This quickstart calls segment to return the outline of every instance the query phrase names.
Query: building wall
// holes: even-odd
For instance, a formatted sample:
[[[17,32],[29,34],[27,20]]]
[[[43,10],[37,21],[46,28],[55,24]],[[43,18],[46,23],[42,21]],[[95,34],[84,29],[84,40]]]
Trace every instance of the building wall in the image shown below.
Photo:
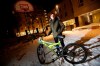
[[[99,22],[100,22],[100,12],[96,13],[92,15],[93,21],[94,23]]]
[[[61,17],[62,21],[68,20],[74,18],[73,8],[72,5],[71,0],[63,0],[59,5],[60,19]]]
[[[71,0],[73,5],[74,15],[76,17],[87,12],[93,11],[94,10],[100,8],[100,0],[83,0],[83,6],[79,6],[79,0]]]
[[[81,16],[78,17],[79,21],[79,25],[82,26],[84,25],[84,23],[81,18]]]
[[[94,10],[86,13],[79,16],[78,17],[79,22],[79,26],[82,26],[87,25],[93,23],[100,22],[100,9],[96,9],[98,10]]]

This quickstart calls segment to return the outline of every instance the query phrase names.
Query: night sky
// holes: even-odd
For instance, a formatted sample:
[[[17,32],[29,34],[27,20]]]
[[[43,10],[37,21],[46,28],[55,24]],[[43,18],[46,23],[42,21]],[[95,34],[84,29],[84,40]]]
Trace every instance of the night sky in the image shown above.
[[[41,8],[48,10],[47,11],[48,13],[51,9],[52,11],[52,9],[55,5],[56,4],[62,1],[63,0],[29,0],[29,2],[32,2],[30,3],[35,4]]]

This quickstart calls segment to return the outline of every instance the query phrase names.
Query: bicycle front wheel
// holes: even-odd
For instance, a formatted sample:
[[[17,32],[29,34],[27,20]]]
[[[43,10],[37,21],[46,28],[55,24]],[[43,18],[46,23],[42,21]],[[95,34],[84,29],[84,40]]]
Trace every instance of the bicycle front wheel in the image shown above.
[[[47,47],[42,44],[40,44],[37,48],[37,53],[38,59],[41,64],[49,64],[57,60],[58,57],[57,56],[55,50],[56,52],[56,48],[55,48],[51,50]]]
[[[85,47],[79,44],[73,43],[70,44],[64,47],[63,51],[64,59],[70,63],[75,64],[77,64],[85,62],[86,58],[87,58],[87,54],[86,49]]]
[[[37,55],[40,63],[43,64],[45,63],[45,55],[44,48],[43,44],[40,44],[37,48]]]

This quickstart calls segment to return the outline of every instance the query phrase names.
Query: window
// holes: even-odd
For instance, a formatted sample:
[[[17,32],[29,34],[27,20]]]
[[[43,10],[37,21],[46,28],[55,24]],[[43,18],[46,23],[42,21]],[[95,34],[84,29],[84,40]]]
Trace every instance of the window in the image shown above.
[[[79,8],[81,6],[83,6],[83,0],[78,0],[79,4]]]

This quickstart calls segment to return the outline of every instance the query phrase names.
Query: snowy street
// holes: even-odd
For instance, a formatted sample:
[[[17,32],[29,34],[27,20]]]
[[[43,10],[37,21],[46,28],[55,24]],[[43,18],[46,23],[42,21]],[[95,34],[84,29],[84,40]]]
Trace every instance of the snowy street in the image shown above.
[[[36,40],[32,40],[28,42],[25,43],[21,42],[18,44],[14,46],[12,46],[2,51],[0,57],[0,66],[100,66],[100,26],[97,28],[91,28],[78,30],[78,29],[70,31],[65,31],[64,30],[63,35],[65,35],[64,42],[66,46],[67,44],[76,42],[79,43],[84,43],[85,47],[89,49],[92,53],[92,54],[90,57],[89,55],[85,63],[73,65],[64,60],[64,63],[61,63],[61,60],[59,59],[53,63],[44,65],[41,65],[38,60],[37,55],[37,47],[39,44],[37,42],[37,38]],[[53,41],[53,37],[54,36],[50,35],[43,38],[43,39],[47,41]]]

